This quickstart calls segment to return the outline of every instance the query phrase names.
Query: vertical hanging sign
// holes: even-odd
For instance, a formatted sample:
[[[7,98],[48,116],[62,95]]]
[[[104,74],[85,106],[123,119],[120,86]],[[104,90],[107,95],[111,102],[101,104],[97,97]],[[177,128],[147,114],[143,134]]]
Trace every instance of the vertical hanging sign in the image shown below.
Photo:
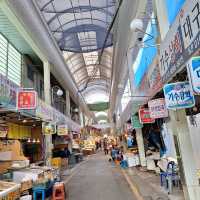
[[[68,131],[69,133],[68,129],[69,129],[67,125],[65,124],[61,124],[63,125],[58,125],[57,128],[57,134],[62,136],[63,135],[68,135]]]
[[[191,85],[193,90],[196,94],[200,94],[200,56],[196,57],[192,57],[189,61],[187,65],[187,68],[188,72]]]
[[[148,105],[150,113],[150,117],[156,119],[160,118],[164,118],[168,117],[168,111],[165,104],[165,99],[163,98],[158,98],[160,99],[155,99],[148,102]]]
[[[143,124],[141,124],[138,116],[136,115],[132,115],[131,118],[131,123],[133,128],[135,129],[139,129],[143,127]]]
[[[166,84],[163,89],[164,91],[166,105],[168,109],[172,109],[172,110],[188,108],[193,107],[195,104],[195,100],[193,94],[191,90],[191,86],[190,86],[189,82],[178,82],[176,83]]]
[[[145,108],[141,108],[140,110],[139,108],[139,115],[140,123],[144,124],[149,123],[154,123],[155,121],[156,120],[150,117],[150,113],[149,109]]]
[[[28,110],[32,109],[36,109],[37,105],[37,92],[32,90],[19,90],[17,93],[17,109],[19,110],[23,110],[28,109]]]

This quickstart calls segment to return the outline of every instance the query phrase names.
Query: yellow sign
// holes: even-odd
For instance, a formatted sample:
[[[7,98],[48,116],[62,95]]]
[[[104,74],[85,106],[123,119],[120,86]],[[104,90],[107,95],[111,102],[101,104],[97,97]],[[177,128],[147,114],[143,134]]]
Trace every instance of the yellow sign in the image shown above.
[[[55,134],[56,132],[56,128],[55,124],[54,124],[47,122],[43,122],[42,125],[42,130],[43,134],[48,135]]]
[[[58,125],[57,128],[57,134],[60,135],[68,135],[68,127],[65,123],[65,125]]]

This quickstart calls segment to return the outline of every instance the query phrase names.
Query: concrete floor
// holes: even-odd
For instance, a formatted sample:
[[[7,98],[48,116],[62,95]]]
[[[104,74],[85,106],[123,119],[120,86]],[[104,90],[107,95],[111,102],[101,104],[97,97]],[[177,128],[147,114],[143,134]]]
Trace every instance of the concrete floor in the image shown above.
[[[68,196],[67,200],[124,200],[122,199],[129,200],[136,200],[128,184],[123,175],[121,170],[108,161],[108,157],[100,153],[90,157],[87,161],[83,163],[79,166],[77,168],[71,175],[66,177],[66,184]]]

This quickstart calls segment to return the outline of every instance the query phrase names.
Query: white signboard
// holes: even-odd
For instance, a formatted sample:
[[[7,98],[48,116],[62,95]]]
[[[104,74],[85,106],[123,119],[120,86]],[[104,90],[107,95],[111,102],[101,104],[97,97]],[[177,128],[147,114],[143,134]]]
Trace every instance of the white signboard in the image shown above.
[[[65,124],[61,125],[58,125],[57,128],[57,135],[68,135],[68,126]]]
[[[148,105],[150,113],[150,117],[156,119],[160,118],[164,118],[168,117],[168,111],[165,104],[165,99],[163,98],[158,98],[160,99],[155,99],[148,102]]]
[[[160,67],[162,80],[164,83],[169,81],[184,65],[184,64],[200,47],[200,4],[199,0],[187,0],[184,4],[180,12],[177,16],[175,21],[172,25],[166,36],[165,40],[161,43],[160,50],[160,56],[159,65]]]
[[[195,104],[195,102],[193,94],[189,82],[178,82],[176,83],[166,84],[163,89],[164,91],[166,106],[168,109],[172,109],[172,110],[188,108],[193,107]]]
[[[190,82],[194,92],[197,94],[200,94],[200,56],[196,57],[192,57],[189,61],[187,65],[188,72],[190,80]]]

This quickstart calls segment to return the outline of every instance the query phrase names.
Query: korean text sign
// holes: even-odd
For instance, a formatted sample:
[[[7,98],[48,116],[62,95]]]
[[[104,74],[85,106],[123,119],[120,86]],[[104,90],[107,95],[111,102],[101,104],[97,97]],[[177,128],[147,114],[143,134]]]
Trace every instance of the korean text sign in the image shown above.
[[[131,118],[131,123],[133,128],[138,129],[142,128],[143,126],[140,122],[139,117],[136,115],[132,115]]]
[[[58,125],[57,128],[57,134],[60,135],[68,135],[68,126],[64,124],[65,125]]]
[[[200,94],[200,56],[196,57],[192,57],[189,61],[187,65],[188,72],[190,80],[190,82],[194,92],[197,94]]]
[[[17,94],[17,108],[18,110],[25,109],[36,109],[37,105],[37,95],[36,91],[26,90],[19,90]]]
[[[165,99],[163,98],[158,98],[160,99],[155,99],[148,102],[148,105],[150,113],[150,117],[156,119],[160,118],[164,118],[168,117],[168,111],[165,104]]]
[[[139,113],[140,123],[144,124],[147,123],[154,123],[155,121],[156,120],[150,117],[150,113],[149,109],[145,108],[141,108],[140,110],[139,108]]]
[[[170,109],[174,110],[177,109],[181,109],[193,107],[195,104],[195,102],[193,94],[191,90],[191,86],[190,86],[189,82],[176,82],[178,83],[167,84],[165,85],[163,91],[164,89],[165,100],[167,108]]]
[[[166,38],[162,43],[160,47],[160,67],[162,80],[164,83],[170,80],[170,79],[184,64],[192,55],[194,53],[200,48],[200,2],[197,0],[190,0],[186,1],[181,10],[175,21],[167,34]]]

